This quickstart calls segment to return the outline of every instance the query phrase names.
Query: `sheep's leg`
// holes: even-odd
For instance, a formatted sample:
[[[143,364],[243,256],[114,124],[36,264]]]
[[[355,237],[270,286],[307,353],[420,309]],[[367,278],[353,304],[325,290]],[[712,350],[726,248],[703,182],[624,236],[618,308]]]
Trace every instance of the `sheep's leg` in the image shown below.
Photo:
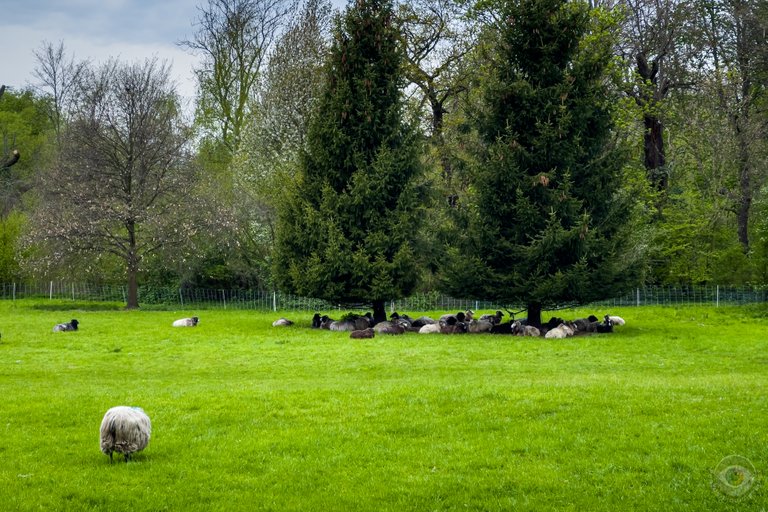
[[[109,452],[110,464],[114,463],[113,462],[113,452],[111,451]]]
[[[128,463],[130,459],[130,455],[129,453],[125,453],[124,455],[125,459],[125,462]]]

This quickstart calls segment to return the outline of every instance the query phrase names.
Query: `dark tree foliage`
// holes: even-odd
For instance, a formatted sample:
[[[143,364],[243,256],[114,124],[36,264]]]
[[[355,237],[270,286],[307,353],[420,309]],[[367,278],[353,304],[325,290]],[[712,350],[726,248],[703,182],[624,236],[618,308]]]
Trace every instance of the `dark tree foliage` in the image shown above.
[[[637,280],[641,262],[628,251],[629,240],[625,233],[630,214],[630,202],[620,194],[623,157],[612,145],[611,95],[605,78],[611,61],[611,35],[607,26],[593,18],[586,3],[560,0],[523,0],[505,2],[498,27],[500,44],[495,64],[496,76],[485,88],[483,110],[478,113],[477,126],[485,147],[473,182],[474,198],[468,222],[446,266],[442,287],[449,294],[494,300],[511,306],[527,305],[529,322],[539,324],[542,309],[567,304],[584,303],[611,296]]]
[[[384,319],[384,302],[411,294],[416,285],[419,271],[411,240],[417,230],[423,194],[417,183],[421,174],[418,141],[415,132],[403,122],[403,101],[399,87],[402,83],[401,68],[402,55],[391,2],[359,0],[349,7],[337,24],[327,67],[326,87],[308,131],[307,148],[301,160],[296,188],[280,207],[275,251],[276,277],[281,289],[306,296],[311,296],[349,305],[372,305],[376,319]]]

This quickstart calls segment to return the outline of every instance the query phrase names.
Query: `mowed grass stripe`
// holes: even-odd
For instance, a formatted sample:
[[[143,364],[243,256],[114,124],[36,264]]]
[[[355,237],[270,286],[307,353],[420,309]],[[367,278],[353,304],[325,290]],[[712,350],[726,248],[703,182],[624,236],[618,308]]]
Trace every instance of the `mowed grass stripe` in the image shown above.
[[[485,335],[446,336],[434,335],[378,336],[372,340],[350,340],[348,334],[309,330],[311,314],[222,311],[141,312],[38,309],[35,302],[0,303],[0,381],[3,440],[0,444],[0,501],[13,510],[659,510],[758,510],[768,501],[764,484],[738,502],[712,490],[710,472],[724,455],[747,456],[763,473],[768,465],[766,382],[768,359],[762,308],[630,308],[618,311],[629,323],[614,334],[551,340]],[[143,406],[155,427],[149,447],[128,464],[110,464],[98,447],[98,426],[106,409],[121,404]],[[76,318],[82,323],[79,333],[51,333],[53,324]],[[195,314],[202,319],[198,328],[176,329],[169,326],[174,319]],[[271,320],[286,315],[301,325],[272,329]],[[592,311],[556,312],[569,318]]]

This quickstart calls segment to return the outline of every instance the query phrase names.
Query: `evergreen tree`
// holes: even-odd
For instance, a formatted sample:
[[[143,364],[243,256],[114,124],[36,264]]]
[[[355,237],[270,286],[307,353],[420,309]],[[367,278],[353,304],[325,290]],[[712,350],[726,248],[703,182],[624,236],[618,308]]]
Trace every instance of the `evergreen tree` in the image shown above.
[[[612,99],[606,77],[611,65],[611,37],[609,20],[593,17],[587,3],[562,0],[520,0],[504,2],[498,28],[500,37],[494,77],[485,87],[483,106],[477,116],[477,127],[484,144],[475,175],[468,223],[446,263],[443,282],[446,293],[498,301],[508,306],[527,305],[529,323],[540,324],[542,308],[587,302],[611,296],[637,279],[642,262],[630,249],[630,239],[627,235],[631,202],[621,192],[622,155],[612,144]]]
[[[421,172],[416,133],[403,122],[403,99],[400,92],[402,54],[390,0],[358,0],[337,20],[327,68],[326,86],[308,130],[306,150],[302,156],[295,189],[289,192],[279,209],[275,254],[275,273],[280,289],[351,306],[373,305],[376,320],[385,319],[385,301],[409,295],[416,285],[419,272],[411,240],[418,226],[422,194],[417,183]]]

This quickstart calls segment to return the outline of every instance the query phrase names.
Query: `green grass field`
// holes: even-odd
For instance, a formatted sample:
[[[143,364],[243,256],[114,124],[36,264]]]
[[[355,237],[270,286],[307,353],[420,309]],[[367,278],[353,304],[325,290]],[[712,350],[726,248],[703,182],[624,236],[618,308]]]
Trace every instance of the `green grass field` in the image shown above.
[[[309,330],[311,313],[231,311],[133,311],[64,303],[0,301],[0,511],[81,510],[137,511],[280,510],[323,511],[540,510],[768,511],[768,324],[766,307],[717,308],[628,308],[611,311],[629,322],[612,334],[552,340],[486,335],[445,336],[412,334],[351,341],[346,333]],[[118,457],[113,465],[99,449],[98,432],[103,413],[113,405],[141,405],[153,420],[150,446],[127,464]],[[739,498],[715,490],[715,468],[725,456],[745,456],[758,472],[750,492]],[[173,329],[172,320],[196,313],[202,320],[197,328]],[[52,333],[52,325],[75,318],[81,322],[78,333]],[[279,315],[299,321],[291,328],[270,327]],[[593,311],[558,312],[558,316],[571,317]],[[739,480],[729,480],[738,495]]]

